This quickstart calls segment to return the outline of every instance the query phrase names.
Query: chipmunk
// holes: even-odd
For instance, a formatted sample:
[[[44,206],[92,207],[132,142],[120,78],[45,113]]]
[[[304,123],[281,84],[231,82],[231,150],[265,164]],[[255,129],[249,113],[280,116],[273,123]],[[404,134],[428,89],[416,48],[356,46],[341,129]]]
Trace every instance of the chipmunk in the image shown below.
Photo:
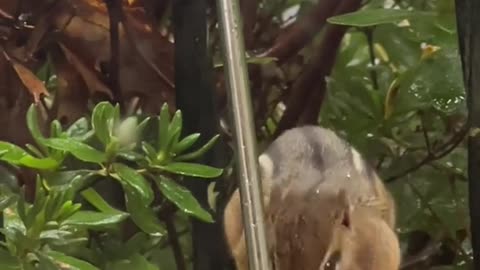
[[[259,158],[259,168],[261,180],[268,247],[274,270],[398,270],[400,262],[400,252],[399,243],[395,230],[395,204],[392,197],[375,171],[352,146],[338,136],[331,130],[315,126],[304,126],[287,130],[274,141]],[[235,260],[237,270],[248,270],[248,260],[242,218],[240,194],[237,188],[230,199],[224,211],[224,228],[227,243]]]

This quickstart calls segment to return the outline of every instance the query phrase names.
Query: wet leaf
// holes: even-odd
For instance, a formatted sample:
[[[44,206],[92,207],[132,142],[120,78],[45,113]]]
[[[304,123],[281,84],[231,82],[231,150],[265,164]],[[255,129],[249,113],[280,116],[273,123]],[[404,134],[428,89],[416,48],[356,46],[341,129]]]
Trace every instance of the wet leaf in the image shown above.
[[[193,152],[179,156],[174,160],[179,161],[193,160],[199,158],[212,148],[218,139],[219,137],[218,133],[216,136],[215,136],[211,139],[204,145],[199,149]]]
[[[174,146],[172,150],[173,153],[178,154],[179,154],[190,148],[193,144],[195,144],[200,136],[200,133],[196,133],[189,135],[181,140],[176,144]]]
[[[16,145],[5,142],[0,142],[0,160],[2,160],[15,165],[20,165],[36,169],[46,170],[55,169],[59,165],[57,161],[53,159],[49,158],[36,158],[30,155],[24,150]]]
[[[71,139],[51,138],[46,140],[46,145],[52,148],[68,152],[75,156],[77,158],[83,161],[95,163],[101,163],[106,161],[106,157],[105,154],[95,149],[88,145],[78,141]]]
[[[136,190],[136,191],[141,197],[145,205],[149,205],[153,199],[153,191],[150,185],[144,177],[139,173],[133,169],[127,166],[120,163],[115,163],[113,165],[114,171],[119,175],[120,181]]]
[[[133,189],[126,187],[124,190],[126,200],[126,204],[127,210],[135,224],[143,231],[151,235],[157,236],[161,236],[166,234],[165,228],[161,225],[160,221],[157,217],[153,210],[148,206],[150,205],[145,205],[140,195],[137,194]]]
[[[112,130],[111,130],[113,126],[111,122],[113,121],[114,113],[114,107],[108,102],[101,102],[96,105],[92,113],[92,126],[98,139],[105,145],[109,143],[111,138]]]
[[[366,9],[344,14],[338,16],[330,17],[327,21],[332,24],[344,25],[362,27],[374,26],[375,25],[391,23],[396,23],[406,19],[416,18],[423,17],[433,17],[436,13],[428,12],[414,11],[395,9]]]
[[[180,162],[173,162],[164,166],[158,167],[166,171],[177,174],[182,175],[197,177],[206,178],[212,178],[219,177],[223,173],[223,169],[216,168],[209,166],[200,164]]]
[[[176,183],[172,180],[162,176],[155,179],[158,187],[162,193],[166,198],[172,202],[182,211],[190,215],[194,216],[203,221],[208,222],[213,222],[212,216],[204,209],[202,207],[189,190],[183,187]]]
[[[60,252],[54,251],[50,251],[46,254],[52,258],[58,263],[59,263],[69,270],[100,270],[100,269],[85,261],[72,257],[69,256]]]
[[[114,214],[110,213],[106,213],[91,211],[78,211],[70,217],[63,222],[63,224],[69,225],[84,226],[89,228],[111,226],[109,225],[114,225],[125,220],[129,215],[125,213],[118,213]]]

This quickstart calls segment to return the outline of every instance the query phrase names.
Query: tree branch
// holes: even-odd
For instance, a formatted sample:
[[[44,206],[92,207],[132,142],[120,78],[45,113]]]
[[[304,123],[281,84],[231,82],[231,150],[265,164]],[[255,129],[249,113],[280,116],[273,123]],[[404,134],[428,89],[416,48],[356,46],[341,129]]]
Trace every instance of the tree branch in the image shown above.
[[[312,8],[308,14],[300,19],[281,33],[271,48],[264,53],[265,56],[278,58],[280,62],[292,56],[305,46],[326,23],[326,19],[334,14],[335,9],[340,5],[340,1],[334,0],[325,0],[319,1],[316,6]],[[348,0],[343,2],[349,2]]]
[[[316,121],[326,88],[325,77],[329,74],[335,62],[337,51],[340,45],[342,39],[347,28],[343,26],[333,25],[328,25],[321,45],[313,59],[294,83],[286,106],[286,110],[275,131],[274,137],[276,137],[285,130],[294,127],[297,123],[301,114],[305,108],[309,108],[302,121],[309,123]],[[353,11],[360,7],[361,0],[351,0],[342,2],[334,14],[341,14]]]

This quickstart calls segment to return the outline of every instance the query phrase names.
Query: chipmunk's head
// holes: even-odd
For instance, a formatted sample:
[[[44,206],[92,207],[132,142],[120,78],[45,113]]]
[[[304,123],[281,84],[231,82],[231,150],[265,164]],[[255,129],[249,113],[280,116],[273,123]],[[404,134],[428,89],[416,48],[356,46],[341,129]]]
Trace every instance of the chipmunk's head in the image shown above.
[[[288,207],[275,207],[275,201],[278,197],[272,192],[271,210],[268,216],[268,220],[274,232],[272,254],[275,270],[295,270],[299,269],[310,270],[398,270],[400,260],[398,240],[395,234],[382,218],[368,208],[354,207],[349,201],[344,190],[337,193],[324,193],[313,190],[310,196],[301,198],[295,196],[293,191],[283,199],[284,203],[278,205],[288,205]]]

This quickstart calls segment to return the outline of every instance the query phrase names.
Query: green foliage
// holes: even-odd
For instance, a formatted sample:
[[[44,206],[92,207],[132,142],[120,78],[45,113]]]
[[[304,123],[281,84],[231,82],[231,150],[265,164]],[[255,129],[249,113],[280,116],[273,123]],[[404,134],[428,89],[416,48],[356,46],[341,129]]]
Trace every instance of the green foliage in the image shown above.
[[[182,186],[183,176],[194,176],[200,178],[215,178],[222,174],[224,170],[193,162],[215,145],[218,135],[197,149],[192,149],[201,134],[192,134],[180,139],[182,127],[182,118],[180,110],[170,117],[167,104],[163,106],[158,122],[159,129],[156,141],[143,140],[142,131],[153,119],[147,118],[138,124],[136,115],[121,120],[119,107],[101,101],[93,110],[90,123],[84,117],[64,131],[58,121],[52,122],[50,136],[43,136],[38,124],[36,108],[32,105],[27,114],[27,125],[37,145],[28,145],[26,149],[6,142],[0,142],[0,159],[10,165],[31,168],[38,172],[33,202],[28,202],[23,190],[16,190],[5,184],[0,185],[0,206],[4,219],[4,226],[0,231],[5,237],[0,246],[0,263],[2,269],[79,269],[83,270],[104,269],[159,269],[148,257],[149,248],[143,244],[166,240],[167,231],[163,222],[173,219],[177,208],[186,216],[191,216],[206,222],[214,222],[210,212],[204,209],[190,192]],[[112,180],[122,186],[125,202],[122,210],[115,207],[96,189],[95,184]],[[138,228],[138,233],[125,242],[121,236],[124,226],[130,222]]]
[[[332,73],[328,80],[328,89],[319,120],[320,124],[334,129],[342,134],[379,168],[380,173],[387,182],[397,202],[399,229],[403,246],[410,246],[409,233],[420,231],[427,233],[433,241],[445,241],[447,248],[455,254],[455,265],[447,269],[462,269],[471,262],[469,240],[464,234],[470,230],[468,217],[466,171],[467,164],[465,147],[462,143],[466,132],[465,92],[462,79],[462,72],[458,50],[453,1],[447,0],[432,1],[396,1],[395,9],[385,9],[374,1],[361,10],[329,19],[330,23],[353,26],[345,36]],[[421,266],[413,269],[434,269]],[[370,55],[370,50],[374,53],[373,63]],[[372,37],[371,41],[367,38],[370,33]]]

